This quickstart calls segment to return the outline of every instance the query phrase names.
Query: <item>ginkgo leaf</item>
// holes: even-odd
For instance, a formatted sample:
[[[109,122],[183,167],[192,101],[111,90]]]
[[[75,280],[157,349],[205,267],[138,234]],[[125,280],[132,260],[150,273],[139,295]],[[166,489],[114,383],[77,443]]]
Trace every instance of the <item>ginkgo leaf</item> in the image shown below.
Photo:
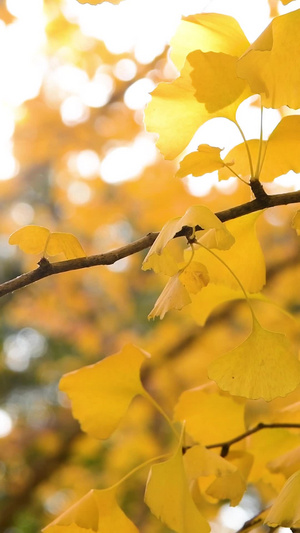
[[[220,500],[224,500],[226,499],[230,500],[230,505],[235,506],[240,502],[245,492],[247,484],[247,479],[253,463],[253,456],[247,452],[241,451],[230,451],[226,458],[228,462],[230,461],[235,468],[234,472],[229,472],[219,477],[213,481],[211,485],[207,488],[206,493],[211,496]]]
[[[59,232],[51,233],[49,239],[46,250],[47,254],[51,256],[57,255],[63,253],[67,259],[79,258],[85,256],[84,250],[74,235],[67,233]]]
[[[245,80],[237,77],[236,68],[238,57],[229,54],[210,52],[204,53],[200,50],[196,50],[188,55],[187,60],[193,69],[190,74],[195,91],[195,96],[198,101],[205,104],[206,109],[210,113],[214,113],[235,103],[238,108],[240,102],[252,94]]]
[[[268,141],[262,141],[262,149],[263,163],[258,177],[261,181],[266,182],[272,181],[277,177],[285,174],[291,170],[297,173],[300,172],[300,156],[298,148],[300,141],[300,117],[291,115],[282,118],[282,119],[269,137]],[[234,172],[247,179],[251,175],[248,154],[244,143],[233,148],[227,155],[224,161],[231,164],[230,169],[225,167],[219,170],[219,179],[225,179],[235,175]],[[257,139],[247,140],[247,142],[255,172],[259,151],[260,141]]]
[[[9,238],[9,244],[14,245],[18,245],[22,251],[28,254],[38,254],[44,252],[46,244],[50,234],[50,231],[46,228],[39,226],[31,225],[23,227],[13,233]]]
[[[208,523],[198,510],[189,491],[188,483],[183,463],[182,450],[182,443],[181,440],[175,454],[168,460],[162,463],[153,465],[151,469],[147,483],[145,495],[145,501],[152,513],[168,527],[178,533],[196,533],[194,532],[208,533],[210,528]]]
[[[199,388],[185,391],[181,395],[175,408],[174,415],[175,420],[186,422],[186,430],[196,441],[206,445],[221,441],[228,440],[245,431],[244,418],[244,404],[236,401],[232,398],[215,393],[208,394]],[[227,414],[230,413],[230,424],[228,424]],[[210,424],[212,419],[215,424]]]
[[[263,253],[256,234],[256,221],[262,212],[255,212],[230,221],[223,225],[236,242],[227,250],[218,250],[214,253],[221,258],[231,269],[241,282],[245,290],[255,294],[260,291],[265,283],[265,261]],[[193,260],[198,261],[206,266],[211,282],[218,284],[225,285],[236,290],[240,290],[240,287],[233,276],[227,268],[214,256],[210,252],[199,247],[195,252]],[[198,240],[208,247],[205,236]]]
[[[249,42],[235,18],[227,15],[216,13],[202,13],[184,17],[177,29],[176,33],[172,38],[170,43],[171,47],[170,57],[178,70],[180,71],[184,64],[187,55],[194,50],[201,50],[204,52],[214,51],[239,56],[248,48]]]
[[[88,493],[70,508],[57,518],[45,528],[42,531],[46,533],[114,533],[118,531],[125,533],[138,533],[138,530],[131,520],[126,516],[117,503],[115,493],[117,488],[111,488],[103,490],[92,490]]]
[[[200,263],[196,262],[197,261],[192,261],[179,275],[180,282],[181,282],[189,293],[196,294],[204,287],[208,285],[209,281],[209,276],[206,267]]]
[[[189,143],[199,127],[208,120],[220,116],[234,120],[237,107],[249,94],[248,86],[241,96],[231,104],[213,113],[209,113],[204,103],[200,103],[195,96],[195,89],[190,76],[194,69],[187,59],[184,64],[184,54],[200,49],[206,52],[223,52],[237,57],[241,55],[249,44],[237,22],[231,17],[219,14],[204,14],[187,17],[179,28],[179,32],[172,40],[172,51],[171,56],[176,65],[181,71],[180,77],[170,83],[160,83],[152,93],[152,99],[145,112],[145,123],[148,130],[159,134],[157,146],[167,159],[173,159],[180,154]],[[220,75],[216,70],[212,80],[214,85],[220,83]],[[183,40],[185,44],[181,50]]]
[[[46,228],[40,226],[28,225],[18,230],[11,235],[9,239],[9,244],[19,246],[21,250],[28,254],[34,254],[43,253],[51,256],[63,253],[67,259],[79,258],[85,256],[85,253],[80,243],[74,235],[67,233],[52,233]]]
[[[156,273],[161,273],[171,277],[177,273],[179,269],[174,257],[170,253],[165,246],[165,248],[161,250],[161,253],[156,253],[148,254],[144,261],[142,266],[142,270],[147,270],[152,269]]]
[[[300,527],[300,470],[292,475],[287,481],[275,501],[267,515],[265,521],[270,527],[277,527],[279,526],[291,528],[291,527],[295,528]]]
[[[146,270],[153,267],[159,272],[160,261],[157,259],[149,261],[149,260],[154,254],[160,256],[168,243],[185,225],[195,229],[197,225],[206,230],[214,230],[204,239],[210,239],[208,246],[224,249],[230,248],[234,242],[234,239],[226,227],[214,213],[210,209],[205,206],[191,206],[182,217],[178,217],[171,220],[166,223],[151,247],[145,259],[144,260],[142,268]]]
[[[209,450],[200,444],[198,444],[187,450],[183,458],[185,469],[187,476],[190,480],[205,476],[211,476],[213,475],[219,477],[231,474],[237,471],[237,467],[232,464],[216,453]]]
[[[286,105],[293,109],[298,109],[300,106],[300,94],[298,89],[300,85],[300,57],[299,53],[300,45],[300,34],[298,30],[300,22],[300,9],[274,18],[270,24],[239,60],[237,66],[237,74],[242,78],[247,80],[253,92],[261,94],[263,106],[276,108]]]
[[[170,278],[155,304],[154,307],[148,316],[148,319],[154,318],[158,316],[163,319],[168,310],[174,309],[181,310],[185,306],[191,302],[191,300],[188,292],[184,286],[181,282],[179,278],[179,273]]]
[[[292,228],[296,229],[297,235],[300,235],[300,210],[298,210],[294,216],[292,222]]]
[[[221,148],[214,147],[204,144],[198,146],[197,152],[193,152],[187,155],[180,163],[180,169],[177,171],[176,176],[181,178],[190,174],[194,176],[202,176],[203,174],[212,172],[221,168],[224,166],[224,162],[220,157]]]
[[[300,364],[287,340],[284,335],[266,330],[255,319],[253,323],[253,329],[247,340],[231,351],[220,357],[209,365],[208,372],[209,378],[215,381],[219,387],[233,395],[254,399],[262,398],[268,401],[280,396],[284,397],[296,388],[300,382]]]
[[[139,394],[143,395],[144,389],[140,380],[140,368],[147,354],[135,346],[127,345],[118,353],[110,356],[95,364],[84,367],[78,370],[64,375],[60,382],[60,389],[66,393],[71,400],[73,415],[80,423],[83,430],[95,438],[104,439],[108,438],[113,432],[126,412],[133,398]]]

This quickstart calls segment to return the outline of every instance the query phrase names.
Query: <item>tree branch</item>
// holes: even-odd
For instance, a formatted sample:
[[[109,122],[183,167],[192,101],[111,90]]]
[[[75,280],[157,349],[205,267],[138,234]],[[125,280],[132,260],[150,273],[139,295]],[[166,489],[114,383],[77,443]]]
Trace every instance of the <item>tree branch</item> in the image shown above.
[[[300,428],[300,424],[284,423],[274,423],[268,424],[262,423],[258,423],[255,427],[241,434],[234,438],[227,441],[206,446],[207,449],[211,449],[221,447],[221,456],[226,457],[229,452],[230,446],[263,429],[274,428]]]
[[[102,265],[110,265],[123,258],[127,257],[150,247],[159,234],[152,232],[134,242],[112,251],[101,254],[64,261],[51,263],[43,257],[37,269],[21,275],[0,285],[0,297],[20,289],[46,277],[59,273]],[[234,219],[253,212],[272,207],[300,202],[300,191],[264,196],[232,208],[216,213],[216,216],[223,222]],[[185,226],[174,237],[189,236],[190,228]],[[199,226],[195,226],[197,231],[203,229]]]

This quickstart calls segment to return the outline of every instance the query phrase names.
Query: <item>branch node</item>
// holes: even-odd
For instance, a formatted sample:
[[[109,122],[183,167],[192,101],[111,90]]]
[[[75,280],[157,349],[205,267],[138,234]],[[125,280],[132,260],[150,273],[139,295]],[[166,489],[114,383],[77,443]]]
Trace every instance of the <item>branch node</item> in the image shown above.
[[[50,263],[47,258],[43,257],[42,257],[37,264],[38,264],[41,269],[47,269],[50,265]]]
[[[255,197],[258,201],[262,202],[264,207],[267,207],[269,204],[270,198],[268,194],[265,191],[262,184],[261,183],[258,179],[254,179],[250,180],[250,186],[253,193]]]
[[[221,451],[220,456],[224,458],[228,455],[230,447],[230,444],[227,443],[223,445]]]

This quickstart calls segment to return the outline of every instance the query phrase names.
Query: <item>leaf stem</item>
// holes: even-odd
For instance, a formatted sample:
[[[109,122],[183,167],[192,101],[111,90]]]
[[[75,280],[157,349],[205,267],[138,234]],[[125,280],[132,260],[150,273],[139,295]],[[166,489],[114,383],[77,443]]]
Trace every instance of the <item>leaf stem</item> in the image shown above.
[[[261,170],[261,159],[262,153],[263,133],[263,107],[261,104],[260,128],[260,134],[259,147],[259,151],[258,155],[257,164],[255,172],[254,179],[259,179],[259,177]]]
[[[179,435],[177,431],[174,426],[173,422],[172,421],[167,414],[163,409],[149,393],[145,390],[143,392],[143,396],[149,400],[149,401],[154,407],[163,417],[166,421],[170,427],[177,439],[179,438]]]
[[[235,121],[235,123],[240,132],[244,142],[248,157],[250,169],[251,178],[253,178],[254,177],[254,173],[252,160],[250,151],[249,146],[243,131],[237,121]]]
[[[229,271],[236,281],[241,289],[244,295],[246,301],[250,309],[253,321],[253,322],[257,322],[257,318],[256,317],[253,309],[252,304],[242,284],[237,276],[224,260],[222,259],[214,252],[210,249],[203,245],[201,242],[197,241],[197,244],[206,250],[210,253],[225,266],[228,271]]]
[[[241,181],[245,184],[249,186],[249,183],[236,173],[232,168],[232,167],[224,162],[224,166],[230,170],[230,172],[231,172]]]
[[[116,488],[120,485],[137,472],[152,463],[163,459],[167,459],[172,454],[168,453],[170,454],[165,454],[149,459],[143,463],[137,466],[128,473],[118,481],[114,484],[107,489],[110,489]]]

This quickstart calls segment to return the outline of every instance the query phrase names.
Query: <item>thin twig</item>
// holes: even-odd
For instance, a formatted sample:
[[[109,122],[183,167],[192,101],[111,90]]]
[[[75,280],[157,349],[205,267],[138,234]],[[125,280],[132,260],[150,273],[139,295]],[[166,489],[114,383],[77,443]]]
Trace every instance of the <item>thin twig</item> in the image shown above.
[[[20,289],[46,277],[59,273],[102,265],[110,265],[123,258],[127,257],[150,247],[159,234],[152,232],[134,242],[112,251],[101,254],[64,261],[51,263],[46,260],[41,260],[37,269],[21,275],[0,285],[0,297]],[[231,220],[253,212],[281,205],[286,205],[300,202],[300,191],[264,196],[232,208],[216,213],[219,219],[223,222]],[[190,232],[190,228],[185,226],[174,237],[189,236]],[[196,231],[202,230],[201,226],[196,226]]]

